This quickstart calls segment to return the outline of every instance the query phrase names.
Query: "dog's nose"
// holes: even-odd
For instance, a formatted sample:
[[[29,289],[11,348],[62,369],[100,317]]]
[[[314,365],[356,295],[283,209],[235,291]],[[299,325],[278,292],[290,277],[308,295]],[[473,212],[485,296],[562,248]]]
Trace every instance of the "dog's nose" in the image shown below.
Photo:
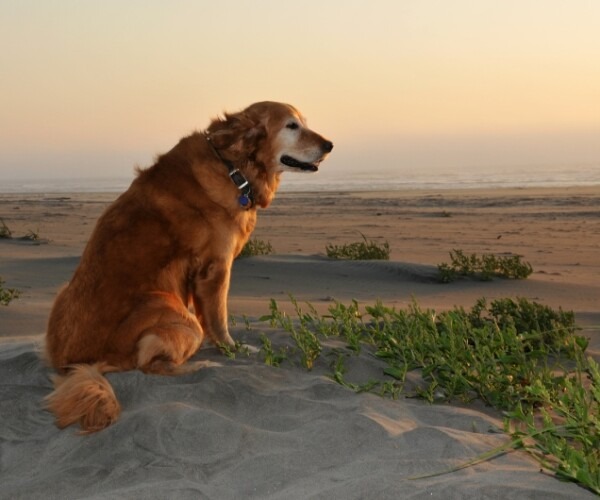
[[[333,147],[333,143],[330,141],[325,141],[323,144],[323,148],[324,152],[328,153],[332,151]]]

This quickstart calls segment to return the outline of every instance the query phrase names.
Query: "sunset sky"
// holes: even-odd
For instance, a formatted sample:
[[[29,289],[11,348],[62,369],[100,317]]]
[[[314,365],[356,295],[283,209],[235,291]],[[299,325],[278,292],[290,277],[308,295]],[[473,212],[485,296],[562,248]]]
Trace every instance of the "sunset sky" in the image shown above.
[[[133,165],[148,165],[155,154],[169,150],[181,136],[207,126],[209,119],[225,110],[235,111],[261,99],[291,102],[305,114],[310,125],[334,141],[336,149],[322,169],[334,173],[350,170],[429,170],[518,167],[533,168],[566,164],[581,164],[600,169],[600,0],[561,0],[343,0],[166,1],[160,0],[1,0],[0,11],[0,179],[27,178],[131,176]]]

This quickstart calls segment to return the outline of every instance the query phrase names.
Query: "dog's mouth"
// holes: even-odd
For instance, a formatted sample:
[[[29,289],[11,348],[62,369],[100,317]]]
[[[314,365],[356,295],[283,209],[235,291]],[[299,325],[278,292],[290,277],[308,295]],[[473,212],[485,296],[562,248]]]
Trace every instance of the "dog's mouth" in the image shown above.
[[[289,167],[295,168],[301,170],[301,171],[314,172],[318,171],[318,167],[321,161],[321,159],[313,163],[302,162],[288,155],[283,155],[280,159],[281,163]]]

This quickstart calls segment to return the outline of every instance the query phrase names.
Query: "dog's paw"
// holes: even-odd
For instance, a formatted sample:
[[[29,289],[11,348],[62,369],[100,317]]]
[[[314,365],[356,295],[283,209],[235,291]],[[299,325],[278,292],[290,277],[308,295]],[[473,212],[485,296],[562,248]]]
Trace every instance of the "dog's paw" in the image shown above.
[[[228,333],[224,334],[220,340],[219,338],[218,344],[224,345],[229,347],[234,348],[236,347],[236,343]]]

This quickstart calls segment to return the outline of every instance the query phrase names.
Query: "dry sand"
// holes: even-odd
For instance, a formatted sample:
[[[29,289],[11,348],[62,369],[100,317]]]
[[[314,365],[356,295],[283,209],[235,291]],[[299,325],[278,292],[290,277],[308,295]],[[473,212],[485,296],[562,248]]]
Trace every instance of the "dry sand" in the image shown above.
[[[40,401],[50,390],[49,371],[34,353],[34,342],[42,336],[55,292],[71,275],[97,217],[116,194],[20,195],[0,195],[0,215],[16,238],[0,241],[0,274],[6,285],[22,291],[22,296],[0,311],[0,498],[580,498],[593,497],[587,491],[540,473],[538,465],[522,453],[513,453],[459,472],[411,482],[408,477],[446,469],[506,441],[505,435],[488,433],[502,422],[499,415],[477,405],[466,408],[452,405],[433,405],[407,399],[388,401],[369,394],[358,395],[329,381],[319,369],[309,373],[289,365],[278,369],[264,366],[255,358],[227,360],[213,348],[204,348],[198,355],[224,365],[179,378],[153,377],[134,372],[110,375],[124,409],[120,422],[96,435],[81,438],[71,429],[60,431],[53,426],[51,415],[40,408]],[[261,212],[254,236],[271,242],[277,254],[236,261],[232,278],[230,314],[249,317],[253,330],[247,331],[241,320],[231,329],[234,337],[257,347],[259,332],[268,332],[276,344],[285,341],[283,332],[274,331],[255,319],[267,312],[270,297],[289,308],[288,293],[325,311],[332,300],[370,302],[378,299],[401,308],[415,298],[421,306],[442,310],[457,305],[472,306],[477,298],[522,297],[575,312],[596,357],[600,355],[600,196],[599,188],[565,188],[423,192],[321,193],[281,193],[269,209]],[[449,260],[448,252],[455,248],[478,253],[519,254],[535,268],[528,280],[460,281],[445,286],[434,281],[436,265]],[[389,262],[333,262],[325,257],[325,246],[360,240],[360,233],[379,242],[387,239],[393,252]],[[376,361],[366,356],[359,358],[365,373],[379,369]],[[39,234],[40,242],[20,240],[29,230]]]

